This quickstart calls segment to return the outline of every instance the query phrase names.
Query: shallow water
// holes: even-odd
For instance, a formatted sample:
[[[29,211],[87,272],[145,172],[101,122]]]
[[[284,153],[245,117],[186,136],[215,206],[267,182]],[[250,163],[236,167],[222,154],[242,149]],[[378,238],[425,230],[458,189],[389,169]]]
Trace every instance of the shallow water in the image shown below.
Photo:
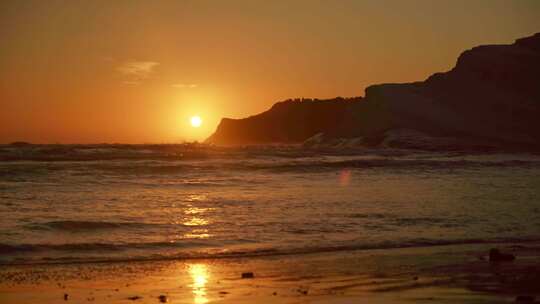
[[[235,149],[200,148],[196,151],[169,151],[159,147],[134,147],[118,149],[106,146],[80,149],[65,145],[53,151],[47,149],[4,147],[0,154],[4,160],[0,162],[0,263],[17,263],[202,257],[268,255],[370,248],[389,248],[446,244],[530,241],[540,239],[540,157],[531,155],[474,155],[376,151],[370,150],[347,153],[315,153],[297,148]]]

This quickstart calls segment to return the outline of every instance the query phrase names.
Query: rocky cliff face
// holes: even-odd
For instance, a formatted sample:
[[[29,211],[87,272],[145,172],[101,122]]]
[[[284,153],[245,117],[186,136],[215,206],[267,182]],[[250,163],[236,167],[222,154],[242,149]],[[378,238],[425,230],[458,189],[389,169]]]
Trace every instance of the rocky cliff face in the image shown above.
[[[328,104],[336,101],[327,101],[315,110],[308,110],[315,106],[296,102],[279,103],[269,111],[243,120],[223,120],[210,142],[230,144],[252,142],[262,143],[273,142],[300,142],[322,131],[326,140],[333,140],[337,138],[355,138],[355,142],[361,142],[366,145],[392,144],[414,148],[416,144],[403,142],[413,134],[423,134],[421,148],[425,148],[427,139],[434,138],[433,142],[444,142],[440,149],[449,149],[449,144],[462,148],[490,147],[495,148],[540,149],[540,69],[540,32],[530,37],[519,39],[513,44],[479,46],[464,52],[460,55],[454,68],[448,72],[435,74],[422,82],[399,84],[381,84],[368,87],[362,100],[356,99],[352,102],[340,101],[334,106]],[[395,134],[410,134],[401,140]],[[384,140],[391,134],[393,140]],[[398,130],[410,130],[405,133]]]
[[[461,54],[455,67],[450,72],[434,74],[423,82],[404,84],[384,84],[367,87],[365,101],[348,119],[341,129],[341,136],[361,136],[376,137],[391,129],[411,129],[423,132],[433,136],[449,136],[466,139],[474,139],[492,145],[537,146],[540,139],[540,120],[536,118],[540,113],[540,34],[517,40],[513,45],[496,45],[476,47]]]
[[[209,143],[221,145],[256,144],[283,143],[299,143],[318,133],[325,132],[332,132],[337,127],[339,122],[352,110],[353,105],[359,102],[362,98],[337,98],[329,100],[319,100],[305,99],[289,100],[277,103],[269,110],[257,115],[242,119],[222,119],[215,133],[205,141]]]

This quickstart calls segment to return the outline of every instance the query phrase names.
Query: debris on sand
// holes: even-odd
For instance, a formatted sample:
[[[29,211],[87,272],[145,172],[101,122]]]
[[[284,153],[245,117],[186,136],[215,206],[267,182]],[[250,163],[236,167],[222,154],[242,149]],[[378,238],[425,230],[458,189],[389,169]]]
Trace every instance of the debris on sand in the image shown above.
[[[64,295],[64,301],[67,301],[69,296],[66,292]]]
[[[241,278],[242,276],[242,279],[250,278],[254,278],[254,273],[252,272],[243,272]]]
[[[517,296],[515,301],[517,302],[526,303],[531,303],[535,302],[535,298],[534,296],[520,295],[521,296]]]
[[[160,295],[158,298],[161,303],[167,303],[168,301],[168,297],[165,295]]]
[[[143,298],[140,296],[131,296],[133,297],[128,297],[128,299],[133,301],[138,300]]]
[[[500,262],[511,261],[515,260],[515,256],[512,254],[501,253],[499,249],[494,248],[490,250],[489,255],[489,261],[492,262]]]

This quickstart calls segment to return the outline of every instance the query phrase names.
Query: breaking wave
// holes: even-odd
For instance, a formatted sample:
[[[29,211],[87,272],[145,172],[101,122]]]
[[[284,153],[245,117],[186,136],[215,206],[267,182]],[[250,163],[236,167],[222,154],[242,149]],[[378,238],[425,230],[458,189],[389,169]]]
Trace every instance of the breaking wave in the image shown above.
[[[55,230],[71,232],[83,231],[92,230],[101,230],[123,228],[144,228],[150,226],[155,226],[160,224],[139,223],[127,222],[117,222],[95,221],[78,221],[67,220],[63,221],[52,221],[43,223],[31,224],[26,227],[33,230]]]
[[[98,243],[48,244],[26,244],[12,245],[0,243],[0,265],[39,264],[86,263],[99,262],[153,261],[165,260],[200,259],[214,258],[218,259],[225,258],[260,257],[286,255],[295,255],[317,253],[326,253],[346,251],[430,247],[437,246],[495,244],[517,244],[536,243],[540,242],[540,238],[494,238],[490,239],[458,239],[454,240],[416,239],[403,242],[386,242],[314,247],[288,248],[268,248],[225,250],[217,244],[213,244],[192,241],[114,244]],[[45,253],[54,252],[54,257],[26,258],[20,254],[37,252]],[[178,249],[170,253],[162,249]],[[17,258],[5,259],[8,255],[17,256]],[[139,250],[137,254],[129,254],[132,250]],[[141,250],[148,250],[148,254],[140,254]],[[112,253],[126,252],[127,254],[112,254]],[[86,255],[74,255],[82,252]],[[58,255],[58,251],[66,255]]]

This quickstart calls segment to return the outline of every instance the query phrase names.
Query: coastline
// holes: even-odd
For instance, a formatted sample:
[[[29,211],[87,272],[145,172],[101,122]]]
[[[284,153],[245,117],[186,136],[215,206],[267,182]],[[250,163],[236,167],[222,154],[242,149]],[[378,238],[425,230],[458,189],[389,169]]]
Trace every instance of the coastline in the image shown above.
[[[432,303],[503,303],[514,302],[517,296],[540,296],[540,290],[536,287],[540,279],[540,243],[521,244],[470,244],[390,249],[360,250],[263,257],[101,263],[4,266],[0,271],[0,302],[7,304],[18,303],[160,303],[160,295],[166,296],[167,303],[346,303],[362,301],[377,303],[427,302]],[[502,263],[490,263],[485,255],[493,246],[514,254],[518,257],[514,262]],[[254,278],[242,279],[243,272],[254,272]]]

